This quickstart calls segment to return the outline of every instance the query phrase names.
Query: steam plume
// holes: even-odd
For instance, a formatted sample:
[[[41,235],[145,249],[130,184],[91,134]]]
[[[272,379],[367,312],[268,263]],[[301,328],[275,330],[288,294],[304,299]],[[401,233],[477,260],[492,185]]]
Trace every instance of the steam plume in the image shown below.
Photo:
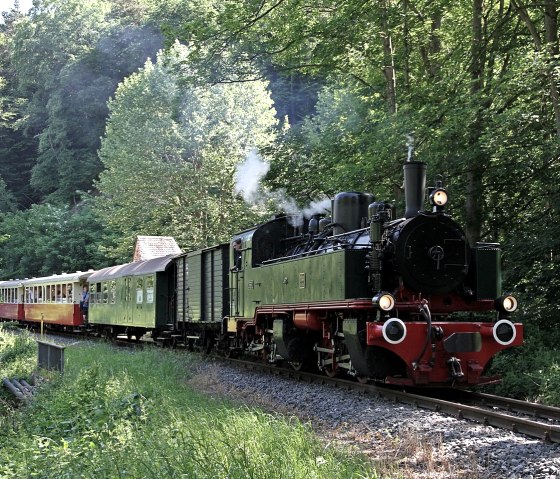
[[[406,146],[408,147],[408,151],[407,162],[409,162],[413,160],[414,150],[414,138],[412,134],[408,134],[407,137],[407,141]]]
[[[309,219],[312,215],[326,212],[331,206],[331,199],[325,198],[311,202],[308,206],[303,209],[299,208],[295,200],[288,195],[284,189],[272,191],[267,189],[261,185],[261,180],[269,171],[270,165],[261,159],[256,150],[252,150],[247,156],[246,160],[238,166],[235,176],[235,192],[241,195],[246,202],[250,204],[263,205],[271,201],[281,210],[290,216],[290,224],[295,227],[302,226],[304,217]]]
[[[270,169],[270,165],[260,159],[256,150],[251,150],[247,156],[246,160],[242,164],[238,165],[235,175],[235,192],[241,195],[247,203],[254,203],[261,204],[259,200],[259,192],[260,182]]]

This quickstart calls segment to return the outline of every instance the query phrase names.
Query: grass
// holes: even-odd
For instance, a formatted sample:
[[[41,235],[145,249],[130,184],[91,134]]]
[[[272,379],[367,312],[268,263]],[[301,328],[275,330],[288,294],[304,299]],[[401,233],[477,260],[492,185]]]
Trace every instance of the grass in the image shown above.
[[[187,385],[194,359],[184,353],[157,349],[137,351],[117,350],[109,345],[85,343],[66,349],[67,364],[64,376],[53,375],[43,384],[41,391],[31,403],[0,417],[0,477],[5,478],[191,478],[311,479],[316,478],[374,478],[378,475],[364,457],[321,444],[306,424],[295,418],[284,417],[205,396]],[[21,340],[6,331],[0,331],[0,355],[10,359],[1,365],[3,374],[30,373],[32,369],[33,345],[30,339]]]

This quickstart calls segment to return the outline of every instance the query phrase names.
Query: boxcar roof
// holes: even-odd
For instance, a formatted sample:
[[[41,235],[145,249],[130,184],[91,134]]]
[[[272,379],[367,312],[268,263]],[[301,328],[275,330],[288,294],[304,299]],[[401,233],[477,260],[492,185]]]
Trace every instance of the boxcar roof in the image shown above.
[[[88,280],[90,283],[109,280],[127,276],[139,276],[157,272],[161,272],[166,270],[169,264],[176,255],[166,255],[168,256],[141,261],[110,267],[97,271],[90,276]]]
[[[58,283],[70,283],[79,282],[86,279],[93,274],[93,270],[85,272],[77,271],[79,272],[57,274],[45,277],[27,279],[20,282],[26,286],[39,284]]]

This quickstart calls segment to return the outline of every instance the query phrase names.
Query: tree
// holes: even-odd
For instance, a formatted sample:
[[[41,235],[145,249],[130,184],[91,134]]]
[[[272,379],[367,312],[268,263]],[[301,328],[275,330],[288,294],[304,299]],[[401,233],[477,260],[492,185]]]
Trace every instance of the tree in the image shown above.
[[[25,115],[26,99],[20,96],[16,89],[17,79],[10,65],[11,45],[11,39],[16,23],[22,18],[22,14],[16,9],[2,14],[4,22],[0,24],[0,156],[2,160],[2,177],[6,183],[5,187],[15,197],[17,207],[27,207],[37,199],[29,185],[31,169],[35,160],[37,141],[33,138],[27,138],[23,135],[21,124]]]
[[[0,256],[3,260],[0,274],[3,279],[50,275],[55,273],[77,271],[85,271],[91,268],[97,269],[109,265],[97,246],[101,225],[97,222],[87,201],[78,208],[60,207],[49,205],[35,205],[27,210],[5,214],[0,222],[0,227],[4,234],[4,241],[0,242]]]
[[[15,71],[20,94],[30,98],[25,110],[24,134],[38,139],[36,164],[32,168],[31,185],[41,196],[51,201],[77,203],[80,196],[79,191],[88,191],[101,168],[97,154],[108,111],[105,103],[114,92],[119,81],[142,64],[148,56],[155,53],[161,44],[161,34],[152,28],[138,23],[148,13],[137,7],[130,13],[127,7],[133,2],[126,0],[114,3],[103,0],[88,2],[52,0],[42,0],[35,3],[30,15],[16,23],[12,37],[11,65]],[[123,12],[129,12],[133,17],[126,17]]]
[[[0,175],[0,213],[3,213],[15,210],[16,202],[15,197],[11,193],[6,187],[6,184]]]
[[[129,257],[135,235],[141,234],[164,234],[174,236],[184,248],[190,249],[207,246],[227,239],[233,231],[255,218],[251,210],[232,194],[235,167],[252,148],[267,146],[273,139],[272,129],[276,122],[271,100],[264,83],[218,85],[203,87],[179,88],[175,65],[185,56],[184,48],[177,45],[168,54],[160,53],[156,62],[148,61],[139,72],[129,77],[121,84],[109,106],[111,112],[99,154],[105,167],[97,184],[101,195],[97,200],[98,213],[110,228],[119,232],[120,239],[112,254],[120,259]]]

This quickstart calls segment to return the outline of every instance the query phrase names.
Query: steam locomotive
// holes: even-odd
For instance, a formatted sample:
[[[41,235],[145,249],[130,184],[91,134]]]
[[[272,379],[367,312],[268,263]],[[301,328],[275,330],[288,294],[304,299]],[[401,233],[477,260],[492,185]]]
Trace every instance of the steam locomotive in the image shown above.
[[[404,164],[406,214],[396,219],[391,203],[375,200],[372,195],[353,192],[340,193],[333,199],[332,218],[316,216],[299,224],[295,217],[281,216],[235,235],[230,243],[187,253],[72,275],[74,283],[66,283],[66,291],[79,291],[84,283],[90,285],[91,296],[88,331],[111,337],[121,333],[138,339],[149,332],[155,341],[210,351],[215,348],[227,355],[250,355],[270,363],[287,362],[294,368],[314,367],[328,375],[348,374],[362,381],[377,380],[400,385],[462,387],[497,382],[499,378],[485,375],[493,357],[500,351],[523,343],[523,326],[510,320],[518,304],[514,296],[501,293],[500,245],[493,243],[469,244],[461,227],[444,211],[449,197],[440,183],[428,189],[431,211],[423,211],[426,182],[426,164],[413,161]],[[0,282],[0,295],[23,305],[0,303],[0,317],[36,322],[38,317],[52,326],[80,327],[75,295],[64,305],[72,316],[71,322],[60,314],[40,312],[54,306],[37,298],[57,289],[57,277],[46,277],[43,291],[39,280]],[[26,310],[35,313],[26,319]]]

